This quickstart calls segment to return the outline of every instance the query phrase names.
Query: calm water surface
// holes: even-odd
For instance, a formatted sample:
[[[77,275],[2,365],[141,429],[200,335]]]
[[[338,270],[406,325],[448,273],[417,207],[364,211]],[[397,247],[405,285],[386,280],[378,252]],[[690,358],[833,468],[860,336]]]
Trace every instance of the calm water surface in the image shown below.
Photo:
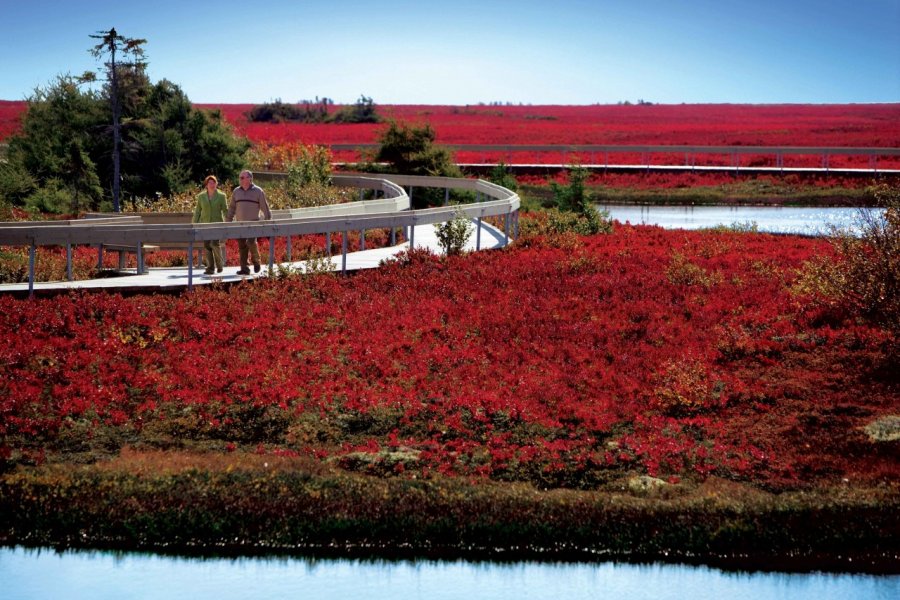
[[[829,226],[852,227],[861,209],[841,207],[741,207],[711,206],[642,206],[598,205],[600,209],[607,210],[613,219],[634,224],[654,224],[665,228],[698,229],[725,225],[755,223],[759,231],[774,233],[789,233],[811,235],[820,235],[828,232]]]
[[[503,563],[452,561],[366,561],[342,559],[319,560],[298,558],[183,558],[146,554],[1,548],[0,553],[0,598],[7,600],[48,599],[119,599],[224,600],[240,598],[347,599],[362,598],[379,600],[510,599],[553,598],[557,600],[602,599],[672,599],[676,598],[742,600],[792,599],[895,600],[900,597],[900,576],[884,576],[816,573],[804,574],[727,572],[705,567],[655,564],[639,565],[609,563],[589,564],[523,562]]]

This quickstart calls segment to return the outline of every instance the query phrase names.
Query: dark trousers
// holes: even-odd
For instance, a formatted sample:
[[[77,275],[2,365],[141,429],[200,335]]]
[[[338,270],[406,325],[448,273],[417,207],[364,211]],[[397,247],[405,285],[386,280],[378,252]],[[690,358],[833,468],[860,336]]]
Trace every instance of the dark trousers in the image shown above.
[[[256,238],[251,238],[247,239],[238,239],[240,266],[243,270],[248,268],[248,253],[252,259],[254,265],[260,265],[260,257],[259,250]]]

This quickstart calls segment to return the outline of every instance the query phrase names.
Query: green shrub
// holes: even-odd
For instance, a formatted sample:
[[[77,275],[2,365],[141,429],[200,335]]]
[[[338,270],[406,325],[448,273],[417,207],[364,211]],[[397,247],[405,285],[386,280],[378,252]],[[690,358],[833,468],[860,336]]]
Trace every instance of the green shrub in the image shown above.
[[[591,235],[599,233],[612,233],[612,222],[608,217],[608,213],[602,213],[595,209],[585,214],[563,211],[556,208],[549,208],[529,215],[529,218],[523,219],[520,224],[521,235],[525,237],[537,235],[541,236],[556,235],[567,233],[573,233],[579,235]]]
[[[34,212],[61,214],[70,212],[73,205],[78,205],[72,193],[59,179],[54,178],[46,181],[44,185],[37,188],[25,198],[25,206],[27,210]]]
[[[308,104],[306,113],[300,109],[298,105],[284,103],[279,98],[271,102],[255,105],[246,115],[249,121],[254,122],[271,122],[278,123],[286,121],[302,121],[308,112]]]
[[[355,104],[342,107],[330,120],[336,123],[377,123],[381,120],[377,112],[372,98],[361,95]]]
[[[24,199],[36,189],[37,185],[36,181],[27,170],[21,164],[8,162],[0,160],[0,203],[8,205],[23,205]]]
[[[562,213],[570,213],[578,217],[568,223],[558,222],[556,227],[569,227],[571,231],[584,235],[590,235],[600,233],[612,233],[612,222],[607,212],[598,210],[585,188],[585,182],[589,176],[588,170],[580,166],[572,166],[568,173],[568,184],[564,187],[555,182],[551,182],[551,188],[557,206]],[[559,216],[554,215],[551,220],[560,220]]]
[[[471,236],[473,229],[471,222],[467,215],[457,208],[453,217],[449,220],[443,223],[435,224],[435,228],[439,245],[446,255],[458,255],[462,253],[466,244]]]
[[[436,135],[434,130],[428,123],[420,127],[392,122],[379,138],[380,147],[374,158],[376,162],[387,163],[387,172],[402,174],[430,176],[462,177],[462,173],[455,163],[449,150],[434,143]],[[413,197],[414,208],[441,205],[444,201],[444,190],[424,188],[417,190]],[[370,164],[365,168],[375,171],[379,170],[379,166]]]
[[[287,179],[289,188],[300,188],[310,185],[331,185],[332,171],[331,165],[332,157],[330,150],[323,146],[301,146],[295,159],[286,165]]]
[[[516,191],[518,187],[518,183],[515,177],[509,169],[507,165],[501,160],[494,167],[488,176],[488,180],[509,190]]]

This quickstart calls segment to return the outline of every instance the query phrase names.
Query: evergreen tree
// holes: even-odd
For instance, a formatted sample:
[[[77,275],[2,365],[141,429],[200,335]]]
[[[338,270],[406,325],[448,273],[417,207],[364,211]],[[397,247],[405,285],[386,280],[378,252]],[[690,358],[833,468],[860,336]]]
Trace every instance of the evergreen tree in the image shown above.
[[[246,139],[236,137],[219,112],[195,110],[181,88],[166,80],[152,84],[141,66],[116,63],[115,87],[110,83],[99,93],[85,88],[84,84],[96,79],[90,72],[80,77],[62,76],[45,88],[38,88],[28,100],[28,109],[24,116],[21,132],[9,140],[8,163],[0,165],[0,198],[14,205],[30,205],[43,210],[65,211],[108,207],[110,201],[115,210],[116,195],[146,198],[183,191],[213,172],[221,180],[234,179],[244,164],[244,154],[250,145]],[[113,114],[119,111],[118,128]],[[111,182],[106,190],[101,182]]]
[[[143,60],[144,54],[142,46],[147,42],[143,39],[127,38],[119,35],[113,27],[109,32],[101,32],[90,37],[102,40],[90,51],[97,59],[108,54],[110,60],[106,64],[109,85],[108,92],[112,113],[112,125],[113,141],[112,160],[113,168],[112,191],[113,211],[120,212],[120,146],[121,140],[120,125],[121,109],[119,79],[120,70],[129,68],[142,72],[146,64]],[[119,62],[115,62],[117,53],[121,54]]]

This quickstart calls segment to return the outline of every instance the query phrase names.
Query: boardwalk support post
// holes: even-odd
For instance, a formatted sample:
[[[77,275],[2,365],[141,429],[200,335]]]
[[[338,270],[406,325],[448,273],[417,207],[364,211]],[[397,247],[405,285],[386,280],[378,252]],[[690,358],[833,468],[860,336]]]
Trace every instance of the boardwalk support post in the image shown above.
[[[72,246],[71,242],[67,242],[66,246],[67,266],[67,281],[73,281],[72,255]]]
[[[348,231],[344,230],[342,233],[342,264],[341,269],[342,275],[346,275],[347,258],[348,244]]]
[[[193,254],[194,246],[193,239],[188,241],[188,290],[192,292],[193,284]]]
[[[32,240],[29,251],[29,284],[28,288],[29,292],[29,298],[33,298],[34,294],[35,271],[36,249],[36,241]]]

